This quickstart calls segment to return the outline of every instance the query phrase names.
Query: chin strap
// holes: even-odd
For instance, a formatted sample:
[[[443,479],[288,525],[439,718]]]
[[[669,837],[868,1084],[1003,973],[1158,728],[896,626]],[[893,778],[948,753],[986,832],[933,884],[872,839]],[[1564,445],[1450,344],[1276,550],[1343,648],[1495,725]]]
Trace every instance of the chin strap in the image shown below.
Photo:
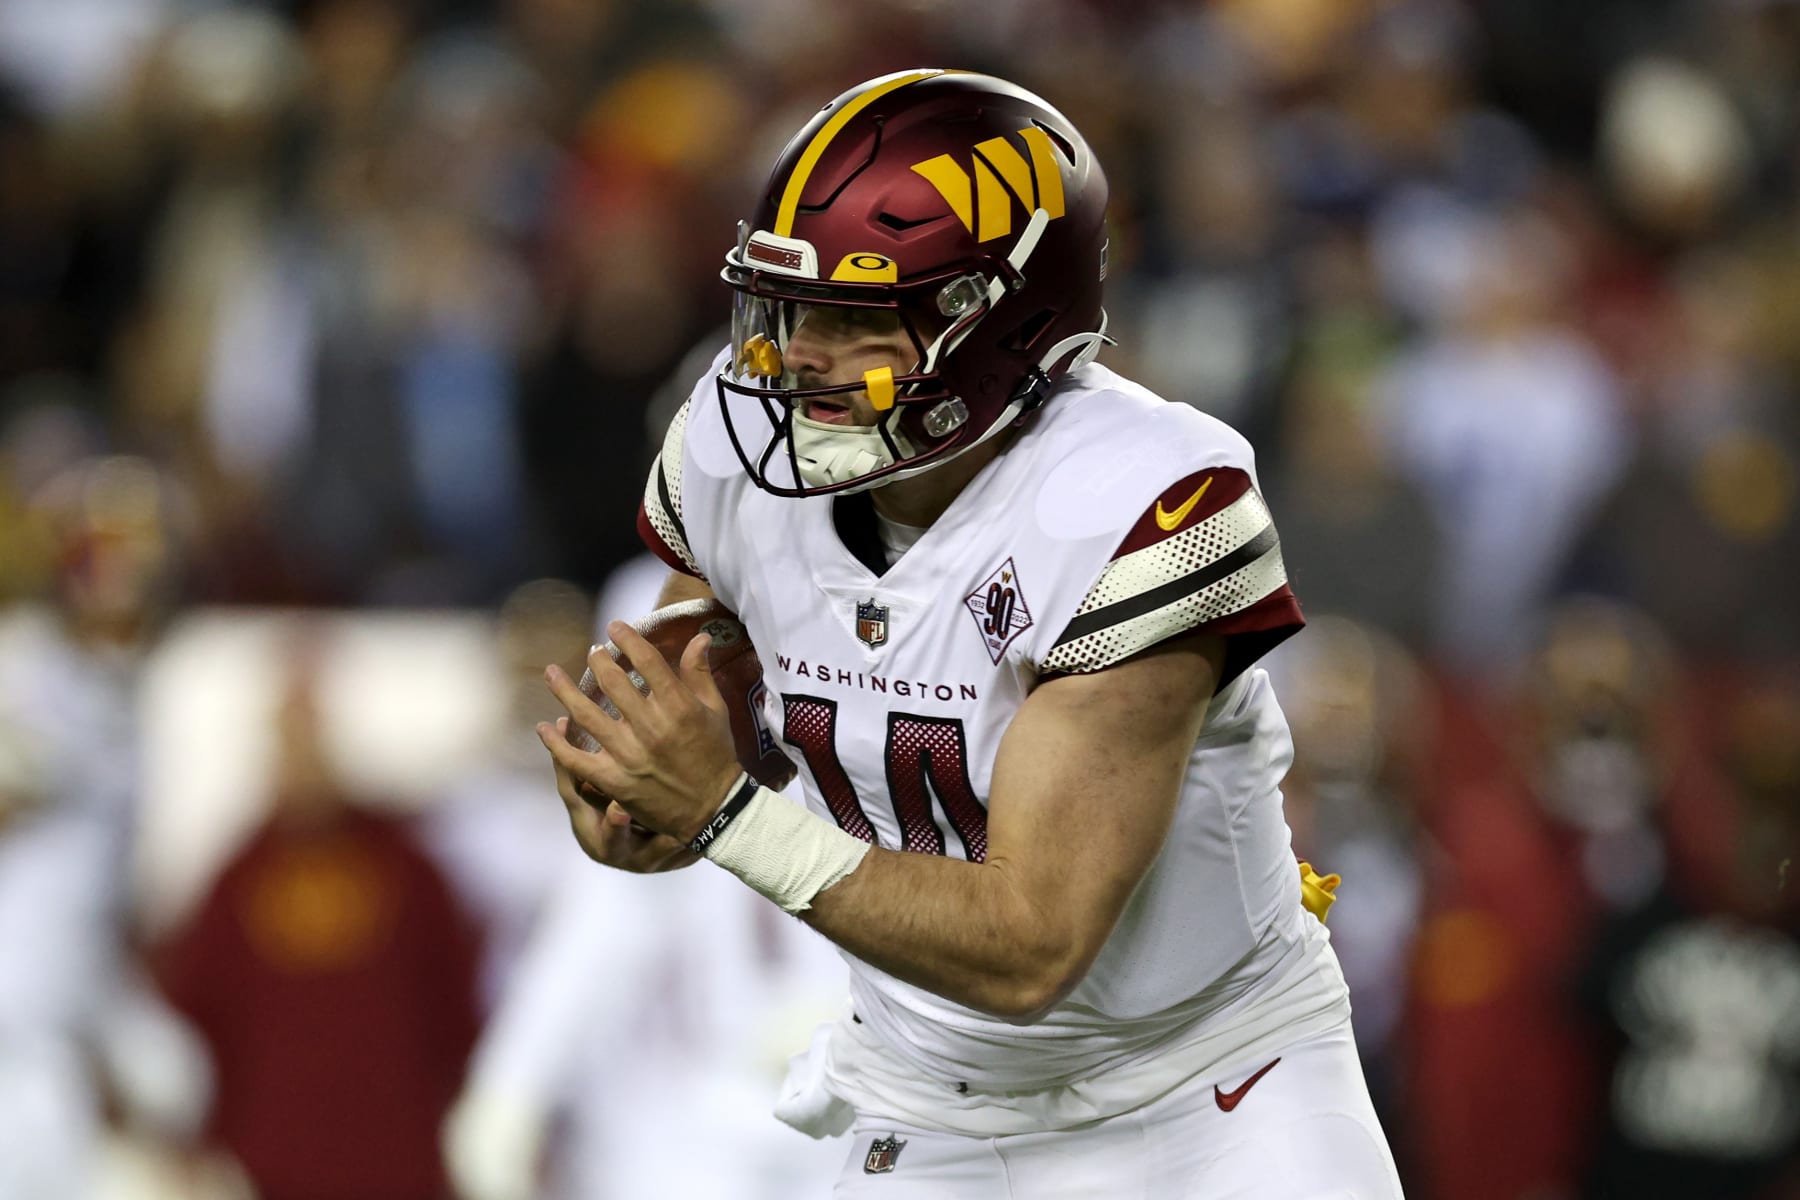
[[[1039,360],[1039,369],[1046,373],[1061,359],[1071,351],[1079,348],[1079,352],[1071,361],[1067,369],[1072,371],[1093,361],[1103,345],[1117,345],[1116,341],[1106,334],[1108,321],[1106,311],[1102,309],[1099,330],[1075,334],[1065,338],[1052,345]]]
[[[1019,277],[1022,285],[1024,276],[1024,265],[1035,250],[1040,239],[1051,218],[1045,209],[1037,208],[1033,214],[1007,259],[1008,264]],[[994,280],[989,289],[989,304],[996,303],[1006,288],[1002,280]]]

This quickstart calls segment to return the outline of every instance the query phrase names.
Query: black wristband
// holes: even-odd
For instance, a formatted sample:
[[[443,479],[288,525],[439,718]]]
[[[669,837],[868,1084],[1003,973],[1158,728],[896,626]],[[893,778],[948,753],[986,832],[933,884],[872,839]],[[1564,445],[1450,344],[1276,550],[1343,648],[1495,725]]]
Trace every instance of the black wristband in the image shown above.
[[[749,803],[759,789],[757,781],[745,772],[720,809],[689,843],[687,848],[698,854],[703,854],[707,848],[729,825]]]

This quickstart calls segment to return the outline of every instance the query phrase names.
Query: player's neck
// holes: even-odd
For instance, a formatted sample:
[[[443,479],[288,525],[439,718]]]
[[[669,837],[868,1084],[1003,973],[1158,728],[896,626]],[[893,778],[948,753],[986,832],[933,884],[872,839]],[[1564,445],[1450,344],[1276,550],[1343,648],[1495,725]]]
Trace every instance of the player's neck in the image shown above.
[[[954,501],[961,492],[1002,450],[1010,435],[1004,434],[970,450],[942,465],[912,478],[896,481],[870,491],[875,510],[880,516],[898,524],[922,528],[932,525]]]

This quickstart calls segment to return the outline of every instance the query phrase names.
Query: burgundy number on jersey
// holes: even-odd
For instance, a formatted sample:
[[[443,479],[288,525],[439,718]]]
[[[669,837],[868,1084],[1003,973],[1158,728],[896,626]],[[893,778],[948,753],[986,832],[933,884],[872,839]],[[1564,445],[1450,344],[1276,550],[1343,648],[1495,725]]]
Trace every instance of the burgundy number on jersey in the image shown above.
[[[875,833],[838,758],[835,743],[835,730],[838,706],[834,701],[802,695],[784,695],[784,740],[799,749],[833,816],[843,830],[871,843],[876,843]]]
[[[887,777],[897,822],[902,832],[902,850],[921,853],[945,854],[945,838],[932,814],[932,795],[936,795],[969,861],[984,862],[987,847],[986,812],[970,781],[966,735],[961,720],[890,713],[885,752]],[[830,812],[845,831],[875,843],[874,831],[837,754],[835,734],[838,705],[831,700],[801,695],[784,695],[784,740],[800,750]]]
[[[934,718],[895,712],[890,714],[886,746],[887,775],[896,813],[906,837],[904,849],[943,854],[944,839],[931,815],[931,791],[935,792],[952,828],[963,844],[968,861],[984,862],[986,849],[986,810],[976,796],[969,776],[967,746],[962,720],[951,718]],[[921,830],[915,845],[915,829]]]

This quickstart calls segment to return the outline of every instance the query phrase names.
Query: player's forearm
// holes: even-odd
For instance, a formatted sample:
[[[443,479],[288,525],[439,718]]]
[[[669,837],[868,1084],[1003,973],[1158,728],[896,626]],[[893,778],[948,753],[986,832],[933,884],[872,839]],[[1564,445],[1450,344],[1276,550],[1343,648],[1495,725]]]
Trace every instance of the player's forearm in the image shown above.
[[[1040,1015],[1073,989],[1093,957],[1053,914],[1028,898],[1003,861],[978,864],[937,856],[877,849],[871,850],[854,872],[816,896],[802,918],[844,949],[889,974],[971,1008],[1025,1024]]]

